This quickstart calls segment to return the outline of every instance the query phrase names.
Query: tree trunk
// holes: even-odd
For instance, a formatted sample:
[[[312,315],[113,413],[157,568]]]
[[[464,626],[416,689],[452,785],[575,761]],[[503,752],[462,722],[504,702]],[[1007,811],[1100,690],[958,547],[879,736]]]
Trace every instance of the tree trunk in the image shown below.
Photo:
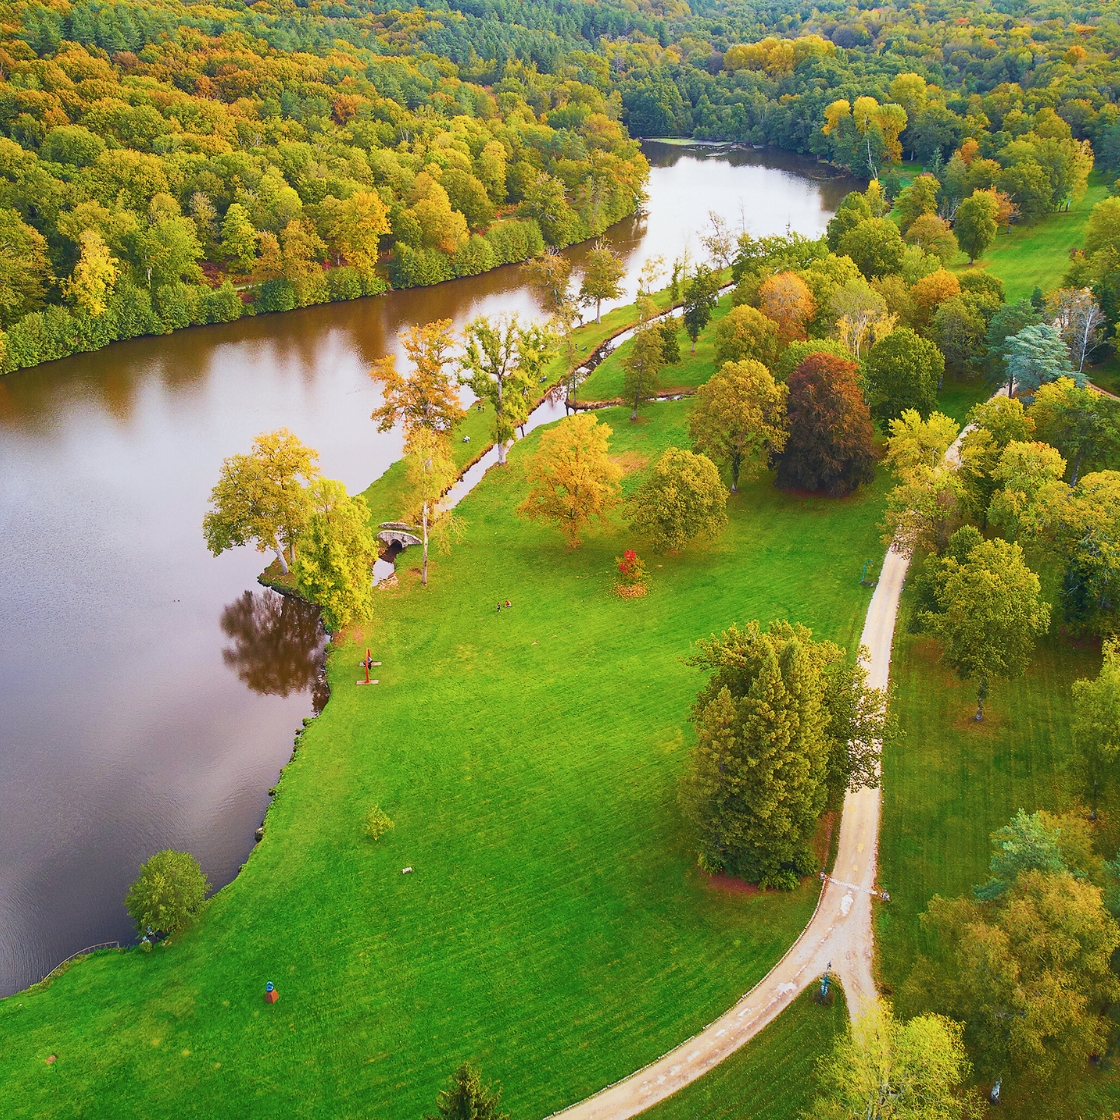
[[[737,455],[732,457],[731,463],[732,475],[732,480],[731,493],[738,493],[738,485],[740,470],[741,459]]]
[[[498,465],[506,465],[506,451],[505,442],[500,440],[497,444],[498,460]]]
[[[425,500],[422,509],[423,547],[422,585],[426,586],[428,573],[428,551],[429,547],[428,524],[428,504]]]
[[[274,550],[281,567],[283,574],[288,575],[290,570],[288,563],[285,557],[282,543],[278,531],[275,538],[275,546]]]
[[[601,325],[601,298],[597,300],[597,310],[596,323]]]
[[[1079,447],[1077,454],[1071,479],[1071,487],[1076,485],[1079,475],[1082,457],[1082,451]]]
[[[974,719],[978,722],[983,722],[983,703],[988,693],[988,683],[987,678],[981,678],[978,688],[977,697],[977,711]]]

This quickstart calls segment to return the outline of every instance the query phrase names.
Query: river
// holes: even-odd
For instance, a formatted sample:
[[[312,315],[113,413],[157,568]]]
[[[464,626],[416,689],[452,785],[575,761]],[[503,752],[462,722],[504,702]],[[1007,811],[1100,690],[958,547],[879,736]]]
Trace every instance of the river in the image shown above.
[[[200,524],[223,457],[248,449],[256,433],[286,425],[320,453],[323,472],[359,492],[401,454],[398,433],[378,434],[369,418],[380,396],[366,373],[374,359],[399,349],[397,332],[413,323],[448,317],[460,326],[476,314],[540,314],[517,266],[474,279],[129,342],[0,378],[0,997],[34,983],[72,952],[97,943],[133,937],[123,898],[142,860],[166,846],[194,852],[216,889],[230,881],[244,861],[299,722],[324,700],[318,673],[323,638],[313,611],[259,588],[255,578],[268,559],[246,548],[212,558],[203,545]],[[851,183],[825,177],[817,164],[781,153],[687,148],[650,142],[651,177],[646,212],[611,229],[607,238],[627,262],[625,303],[633,297],[638,271],[648,256],[678,257],[687,246],[696,261],[709,210],[758,236],[787,230],[819,234]]]

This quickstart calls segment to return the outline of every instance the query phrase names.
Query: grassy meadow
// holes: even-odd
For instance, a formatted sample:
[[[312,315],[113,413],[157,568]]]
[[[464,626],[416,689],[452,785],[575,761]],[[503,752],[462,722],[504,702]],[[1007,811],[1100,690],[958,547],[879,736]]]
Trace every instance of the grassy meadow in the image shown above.
[[[1097,643],[1078,643],[1054,632],[1041,645],[1025,677],[992,685],[983,723],[975,722],[975,691],[940,663],[938,644],[922,635],[908,632],[912,601],[905,594],[896,633],[892,675],[903,738],[884,755],[879,882],[892,895],[890,904],[876,906],[877,974],[885,994],[901,993],[900,1010],[906,1010],[905,982],[918,955],[938,960],[936,939],[923,932],[919,919],[932,895],[971,896],[972,886],[988,879],[989,837],[1020,809],[1063,811],[1085,805],[1086,794],[1071,733],[1071,684],[1076,678],[1094,676],[1101,665]],[[1047,1103],[1047,1117],[1075,1119],[1110,1114],[1120,1100],[1120,1077],[1108,1062],[1104,1070],[1089,1072],[1074,1094],[1063,1092]],[[1005,1081],[1003,1111],[1017,1120],[1037,1115],[1038,1101],[1017,1096],[1013,1079]],[[1099,848],[1111,854],[1120,842],[1120,827],[1105,799],[1098,831]]]
[[[984,269],[1003,281],[1008,303],[1030,296],[1036,286],[1046,293],[1058,287],[1069,266],[1069,250],[1083,247],[1085,229],[1092,207],[1109,195],[1108,187],[1094,175],[1085,194],[1073,204],[1068,212],[1053,214],[1034,224],[1014,224],[1009,232],[1001,230],[992,246],[973,266],[969,266],[963,253],[955,271],[962,273],[971,268]]]
[[[514,1120],[542,1117],[645,1064],[713,1019],[762,976],[801,930],[816,901],[814,880],[793,893],[723,893],[699,875],[675,791],[691,739],[688,711],[702,678],[684,662],[695,640],[736,621],[790,617],[851,648],[858,637],[870,590],[859,585],[861,565],[881,552],[878,526],[887,479],[843,502],[781,494],[766,477],[731,500],[729,528],[713,546],[655,557],[616,519],[568,551],[557,532],[516,518],[535,432],[459,506],[467,535],[449,556],[435,556],[428,588],[419,587],[410,553],[398,561],[399,586],[377,592],[375,622],[331,649],[332,698],[283,773],[263,836],[238,878],[216,896],[197,925],[149,953],[105,953],[82,960],[47,985],[0,1002],[0,1113],[7,1117],[133,1116],[140,1111],[181,1116],[408,1117],[428,1111],[456,1063],[469,1058],[500,1083]],[[635,425],[621,407],[599,412],[633,489],[647,463],[669,444],[686,445],[689,400],[650,405]],[[614,594],[614,557],[631,545],[644,553],[652,575],[649,597],[625,601]],[[376,845],[363,835],[362,817],[376,801],[397,826]],[[377,688],[357,688],[358,659],[368,642],[383,663]],[[400,493],[392,470],[368,492],[372,509],[390,511]],[[760,1046],[750,1060],[782,1067],[781,1051]],[[278,985],[279,1003],[263,1004],[265,981]]]

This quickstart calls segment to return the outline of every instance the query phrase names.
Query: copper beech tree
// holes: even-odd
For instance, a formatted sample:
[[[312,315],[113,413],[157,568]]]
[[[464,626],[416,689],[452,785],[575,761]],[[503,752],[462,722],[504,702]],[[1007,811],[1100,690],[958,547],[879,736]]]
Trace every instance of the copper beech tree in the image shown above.
[[[873,480],[875,461],[871,418],[858,381],[856,363],[829,354],[815,353],[808,356],[790,375],[788,408],[789,436],[778,463],[778,484],[784,488],[826,492],[832,496],[842,496]]]

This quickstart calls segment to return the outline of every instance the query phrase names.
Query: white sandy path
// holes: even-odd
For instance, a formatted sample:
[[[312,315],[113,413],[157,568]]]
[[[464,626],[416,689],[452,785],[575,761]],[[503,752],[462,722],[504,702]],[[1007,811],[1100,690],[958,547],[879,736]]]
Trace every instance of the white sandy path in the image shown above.
[[[553,1116],[559,1120],[624,1120],[647,1109],[708,1072],[763,1029],[830,966],[843,985],[850,1013],[855,1017],[876,994],[872,974],[873,933],[870,891],[875,890],[880,791],[867,789],[845,796],[834,876],[845,883],[827,882],[810,923],[776,966],[730,1010],[698,1034],[643,1069]],[[869,607],[861,642],[868,650],[869,685],[884,690],[888,683],[893,632],[909,555],[889,550]]]
[[[863,789],[845,798],[833,878],[826,883],[809,924],[775,967],[729,1011],[690,1039],[647,1066],[587,1099],[551,1115],[550,1120],[627,1120],[663,1100],[710,1071],[774,1020],[800,993],[830,968],[842,983],[851,1017],[856,1018],[876,994],[872,972],[873,944],[871,892],[875,890],[880,802],[880,789]],[[895,623],[910,556],[892,549],[888,551],[867,614],[861,640],[867,652],[868,685],[881,690],[887,689]],[[945,457],[951,465],[959,465],[961,441],[969,428],[963,430]]]

